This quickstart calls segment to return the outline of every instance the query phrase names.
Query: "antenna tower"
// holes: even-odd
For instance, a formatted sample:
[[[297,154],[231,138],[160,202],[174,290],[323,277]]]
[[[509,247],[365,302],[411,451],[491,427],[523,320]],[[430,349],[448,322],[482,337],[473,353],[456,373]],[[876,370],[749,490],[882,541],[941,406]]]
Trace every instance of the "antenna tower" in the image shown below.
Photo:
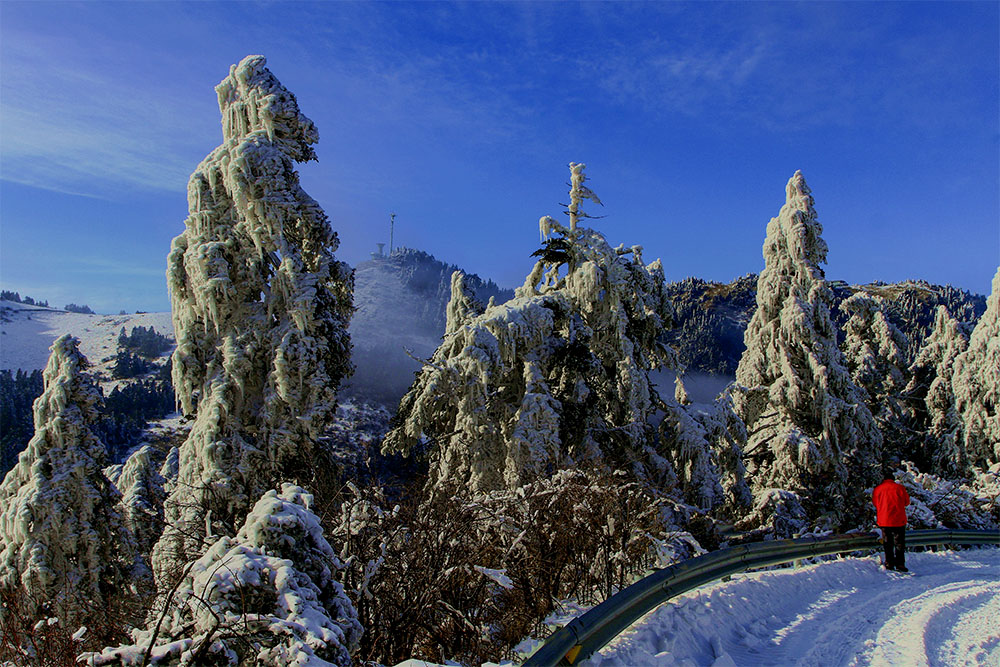
[[[391,255],[393,251],[393,240],[394,226],[394,222],[396,215],[393,211],[390,215],[390,254]]]

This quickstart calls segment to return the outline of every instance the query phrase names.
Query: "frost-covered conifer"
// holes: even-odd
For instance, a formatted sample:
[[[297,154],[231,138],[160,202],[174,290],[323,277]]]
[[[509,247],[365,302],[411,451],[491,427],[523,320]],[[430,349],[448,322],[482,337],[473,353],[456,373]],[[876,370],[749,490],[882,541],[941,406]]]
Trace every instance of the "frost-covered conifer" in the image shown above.
[[[953,385],[957,409],[962,418],[965,450],[971,464],[981,469],[985,469],[996,463],[1000,463],[1000,267],[993,279],[991,293],[987,301],[987,309],[977,324],[971,336],[967,350],[955,359]]]
[[[104,475],[105,447],[91,429],[98,416],[101,398],[95,380],[85,370],[89,364],[79,350],[77,339],[67,335],[55,340],[44,375],[44,391],[34,404],[35,435],[0,485],[0,586],[23,587],[29,606],[42,603],[45,608],[32,611],[62,616],[68,623],[90,610],[99,609],[107,594],[120,587],[131,563],[130,543],[115,509],[118,496]]]
[[[252,665],[262,667],[290,667],[300,665],[349,665],[362,633],[354,606],[332,574],[343,566],[323,535],[318,517],[311,511],[312,496],[299,487],[285,483],[280,494],[269,490],[255,505],[235,537],[219,537],[201,557],[184,567],[185,574],[162,612],[152,614],[147,628],[133,632],[134,644],[110,648],[84,658],[92,665]],[[142,661],[148,648],[150,657],[148,664]]]
[[[451,279],[451,297],[446,308],[446,321],[445,336],[452,334],[474,317],[482,313],[484,309],[482,305],[477,302],[474,296],[466,290],[464,280],[465,274],[460,271],[453,271]]]
[[[737,368],[736,381],[743,389],[734,395],[735,408],[749,430],[745,454],[748,461],[748,474],[758,495],[777,487],[801,495],[811,517],[827,512],[842,513],[850,502],[860,502],[860,492],[875,478],[882,441],[875,423],[848,371],[837,344],[835,327],[829,314],[833,296],[820,265],[826,261],[827,250],[810,191],[800,171],[795,173],[786,186],[786,203],[768,225],[763,251],[765,266],[758,279],[757,308],[745,334],[746,349]]]
[[[850,316],[845,325],[845,336],[843,347],[845,359],[855,385],[863,392],[870,410],[880,425],[887,449],[895,450],[902,446],[903,422],[903,409],[898,396],[906,385],[905,373],[907,366],[905,355],[908,343],[905,337],[884,315],[882,299],[858,292],[841,303],[840,308]]]
[[[572,462],[606,457],[637,467],[650,462],[653,474],[669,475],[667,460],[656,456],[656,432],[647,422],[654,410],[648,371],[665,363],[671,355],[658,338],[672,316],[659,261],[644,267],[639,247],[612,249],[600,233],[583,227],[566,228],[547,216],[540,222],[546,242],[537,263],[511,302],[487,307],[481,314],[467,305],[458,278],[449,311],[448,334],[400,404],[398,425],[388,434],[383,447],[388,451],[408,452],[423,437],[433,442],[431,484],[439,488],[463,487],[473,491],[514,488]],[[571,224],[585,215],[578,208],[583,198],[597,199],[583,184],[583,165],[572,164]]]
[[[933,329],[924,342],[910,368],[911,379],[905,392],[907,406],[915,441],[910,452],[922,468],[940,474],[958,474],[965,472],[968,462],[962,439],[962,422],[955,404],[955,397],[952,383],[956,358],[967,349],[967,342],[961,331],[959,323],[950,315],[946,307],[942,305],[937,310]]]
[[[152,446],[144,445],[129,456],[114,482],[122,496],[119,506],[119,511],[134,539],[136,548],[139,554],[148,557],[153,547],[163,530],[163,505],[166,495],[163,478],[159,471],[161,458]]]
[[[712,405],[685,404],[676,396],[674,401],[660,399],[659,405],[664,415],[659,427],[666,452],[680,481],[685,499],[694,505],[704,509],[724,508],[731,512],[739,512],[751,504],[751,496],[745,477],[745,467],[741,458],[742,446],[746,441],[746,428],[733,409],[731,398],[728,391],[720,395]],[[683,383],[677,382],[678,393],[684,398]]]
[[[336,386],[350,371],[347,325],[351,310],[352,275],[349,267],[333,258],[338,240],[319,204],[302,191],[294,163],[313,159],[318,133],[313,123],[300,112],[295,98],[266,67],[263,56],[247,56],[216,88],[223,126],[223,143],[203,160],[189,180],[189,215],[168,256],[168,280],[177,345],[173,358],[173,380],[181,410],[197,419],[180,451],[178,477],[166,504],[167,528],[153,555],[157,575],[203,552],[202,536],[208,531],[232,535],[256,498],[281,479],[294,479],[311,460],[313,442],[334,415]]]
[[[907,346],[906,337],[886,317],[882,309],[882,300],[859,292],[842,302],[840,308],[850,316],[845,325],[844,357],[855,385],[866,392],[873,405],[880,405],[884,398],[903,389],[906,364],[904,352]]]

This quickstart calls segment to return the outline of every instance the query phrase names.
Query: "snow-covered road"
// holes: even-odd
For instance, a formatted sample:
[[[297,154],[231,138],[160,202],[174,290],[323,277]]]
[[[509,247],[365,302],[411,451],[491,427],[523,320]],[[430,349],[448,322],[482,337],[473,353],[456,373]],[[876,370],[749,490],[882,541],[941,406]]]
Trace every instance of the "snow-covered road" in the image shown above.
[[[591,665],[670,665],[728,667],[734,665],[802,665],[831,666],[898,665],[902,666],[941,665],[1000,665],[1000,549],[988,548],[956,552],[911,553],[906,557],[913,577],[883,572],[876,557],[837,560],[799,568],[744,574],[693,591],[661,606],[591,659]]]

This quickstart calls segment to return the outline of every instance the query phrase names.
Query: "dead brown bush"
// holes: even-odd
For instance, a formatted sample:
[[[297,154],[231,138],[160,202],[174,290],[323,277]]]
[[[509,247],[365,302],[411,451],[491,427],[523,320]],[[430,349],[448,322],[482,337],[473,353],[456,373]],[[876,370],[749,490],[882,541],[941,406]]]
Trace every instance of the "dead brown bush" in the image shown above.
[[[0,664],[21,667],[69,667],[78,665],[76,658],[82,652],[98,650],[102,647],[128,640],[128,631],[142,620],[146,599],[132,591],[115,592],[100,607],[87,600],[78,600],[66,605],[77,610],[70,618],[56,616],[49,602],[34,599],[20,587],[2,587],[0,591]],[[87,628],[77,639],[73,637],[82,627]]]
[[[419,485],[409,489],[398,504],[390,507],[378,488],[353,489],[342,505],[339,519],[326,527],[331,543],[337,545],[348,564],[341,577],[358,610],[365,631],[358,659],[390,664],[413,657],[431,660],[456,659],[472,664],[513,656],[512,649],[527,635],[540,632],[542,622],[564,598],[587,604],[599,602],[657,565],[691,555],[696,547],[679,529],[690,517],[690,510],[622,474],[594,469],[564,470],[513,492],[500,492],[471,498],[460,493],[427,495]]]

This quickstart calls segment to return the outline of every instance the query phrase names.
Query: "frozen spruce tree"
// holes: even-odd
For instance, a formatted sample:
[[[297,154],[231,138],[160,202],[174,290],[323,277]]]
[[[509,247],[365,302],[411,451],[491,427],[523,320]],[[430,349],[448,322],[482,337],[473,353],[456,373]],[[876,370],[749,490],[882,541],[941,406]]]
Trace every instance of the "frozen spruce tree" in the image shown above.
[[[124,579],[131,564],[128,539],[115,508],[118,496],[103,472],[106,449],[91,429],[97,418],[101,396],[90,374],[85,371],[89,363],[78,349],[78,340],[67,335],[55,340],[44,375],[44,391],[34,404],[35,433],[14,468],[10,470],[0,486],[0,586],[20,589],[31,613],[58,616],[69,623],[101,608],[109,593],[126,584]]]
[[[232,535],[256,499],[280,480],[308,477],[314,442],[335,413],[335,389],[350,370],[347,325],[352,306],[352,272],[332,255],[339,242],[320,206],[301,189],[294,163],[314,159],[313,145],[319,138],[314,124],[300,112],[295,98],[269,71],[262,56],[248,56],[216,88],[222,119],[223,143],[203,160],[190,178],[188,189],[189,214],[184,232],[174,240],[169,256],[167,274],[177,346],[173,356],[173,382],[182,411],[197,418],[179,453],[179,472],[165,506],[167,527],[153,554],[157,575],[201,554],[205,532]]]
[[[903,432],[904,411],[899,395],[906,386],[906,374],[907,364],[904,351],[909,346],[906,338],[886,317],[883,310],[884,300],[859,292],[841,303],[840,308],[850,317],[845,325],[844,356],[854,382],[864,395],[866,402],[880,427],[887,450],[898,450],[903,444],[900,437]]]
[[[319,520],[311,509],[312,496],[299,487],[285,483],[280,494],[269,490],[255,505],[235,537],[219,537],[201,557],[184,567],[184,575],[168,599],[165,609],[153,610],[147,628],[133,632],[133,644],[104,649],[101,653],[82,656],[88,665],[249,665],[261,667],[289,667],[301,665],[352,665],[351,653],[357,648],[362,631],[354,606],[332,574],[343,566],[323,535]]]
[[[836,331],[829,312],[833,297],[820,265],[826,262],[827,250],[810,191],[800,171],[786,185],[786,203],[768,225],[763,250],[765,266],[758,279],[757,308],[745,333],[746,349],[737,368],[736,382],[742,389],[734,394],[735,409],[746,425],[748,438],[744,453],[758,506],[766,498],[776,498],[773,488],[799,495],[808,516],[815,518],[827,513],[834,522],[843,518],[843,511],[862,501],[861,491],[875,480],[882,442],[873,418],[851,378],[837,343]],[[782,494],[781,506],[788,506],[792,497]]]
[[[956,360],[969,346],[957,322],[942,304],[937,310],[933,328],[923,343],[909,370],[911,379],[905,390],[905,396],[911,432],[911,441],[904,454],[915,461],[920,469],[942,475],[954,475],[966,472],[968,461],[962,438],[962,421],[956,406],[953,378]]]
[[[584,185],[583,165],[571,164],[569,228],[546,216],[540,221],[544,242],[536,264],[511,301],[482,308],[465,292],[460,274],[454,278],[445,338],[401,402],[395,427],[384,441],[385,451],[406,452],[422,440],[431,443],[430,485],[444,492],[460,488],[472,492],[518,487],[565,465],[586,460],[607,459],[644,475],[670,477],[669,462],[657,454],[657,431],[648,423],[654,409],[648,372],[670,360],[670,353],[660,340],[660,333],[670,322],[672,310],[664,290],[662,269],[658,261],[647,266],[642,263],[640,246],[611,248],[600,233],[576,224],[587,217],[580,205],[584,199],[598,200]]]
[[[987,309],[977,324],[971,336],[967,350],[955,359],[953,386],[958,410],[963,423],[965,450],[971,464],[983,470],[1000,461],[1000,267],[993,279],[991,293],[987,301]]]
[[[721,510],[730,515],[741,514],[750,505],[752,498],[746,482],[746,471],[741,457],[743,445],[747,436],[744,424],[734,412],[730,391],[723,392],[712,405],[691,405],[682,382],[678,377],[674,401],[657,397],[657,402],[664,415],[659,425],[659,430],[664,449],[680,482],[685,501],[705,510]]]
[[[151,445],[144,445],[130,455],[113,481],[122,495],[118,508],[126,526],[134,538],[135,546],[140,556],[147,559],[163,528],[163,506],[166,494],[164,487],[166,482],[160,472],[162,458]]]

